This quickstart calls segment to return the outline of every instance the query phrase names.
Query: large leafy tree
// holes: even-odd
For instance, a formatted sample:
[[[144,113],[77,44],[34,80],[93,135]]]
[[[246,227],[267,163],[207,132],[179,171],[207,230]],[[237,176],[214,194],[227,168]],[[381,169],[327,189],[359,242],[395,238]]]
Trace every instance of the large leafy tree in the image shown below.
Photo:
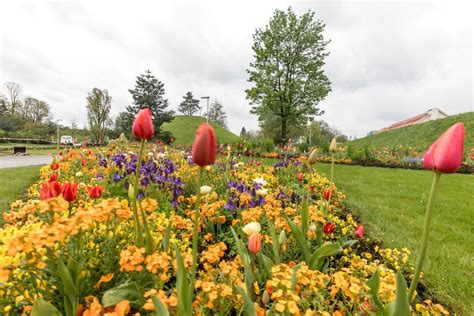
[[[99,144],[103,144],[105,140],[105,136],[107,131],[107,127],[111,124],[111,120],[109,116],[111,107],[111,103],[112,99],[109,95],[107,90],[102,90],[97,88],[93,88],[86,98],[87,102],[87,113],[89,125],[91,132],[93,140]]]
[[[168,100],[164,98],[164,84],[160,81],[148,70],[143,74],[137,76],[135,88],[129,90],[134,101],[133,104],[127,107],[127,111],[135,117],[140,109],[146,108],[150,108],[152,115],[155,132],[155,136],[164,141],[168,142],[171,137],[168,133],[161,131],[161,125],[165,122],[171,121],[174,115],[174,111],[168,110]]]
[[[197,99],[194,99],[192,92],[188,91],[184,97],[183,95],[183,100],[180,104],[178,110],[185,115],[190,116],[191,116],[197,112],[201,107],[199,106],[199,102],[201,102]]]
[[[115,133],[117,136],[123,133],[127,138],[130,138],[132,134],[132,129],[131,127],[133,123],[134,117],[130,112],[124,111],[125,112],[120,112],[115,119]]]
[[[21,113],[24,119],[31,122],[35,124],[40,124],[44,122],[50,115],[50,108],[49,104],[44,101],[37,99],[33,97],[26,97],[23,102],[20,108],[21,109]]]
[[[219,101],[215,100],[214,101],[210,106],[209,113],[208,112],[209,120],[210,120],[223,127],[226,128],[227,126],[226,127],[227,116],[224,110],[223,106]]]
[[[274,140],[282,145],[286,144],[288,137],[289,126],[300,128],[306,124],[309,116],[320,114],[320,110],[317,106],[327,95],[331,89],[329,80],[324,72],[323,67],[325,63],[327,41],[324,40],[323,35],[325,24],[314,17],[314,12],[310,11],[298,17],[290,7],[287,11],[276,10],[265,29],[257,29],[253,37],[254,43],[252,48],[254,52],[254,60],[247,71],[249,76],[248,80],[252,85],[251,89],[246,90],[247,98],[253,106],[250,113],[258,115],[261,122],[268,118],[278,120],[278,137]]]
[[[15,115],[15,112],[20,109],[21,104],[20,97],[21,99],[22,88],[20,84],[19,83],[11,82],[6,82],[4,85],[6,89],[9,100],[9,106],[10,106],[9,110],[11,115]]]

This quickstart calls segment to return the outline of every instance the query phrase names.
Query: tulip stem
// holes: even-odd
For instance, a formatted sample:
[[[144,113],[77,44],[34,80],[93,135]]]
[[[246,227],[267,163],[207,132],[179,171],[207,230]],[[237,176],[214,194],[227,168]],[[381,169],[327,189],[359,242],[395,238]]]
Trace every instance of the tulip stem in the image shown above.
[[[333,182],[334,166],[334,153],[332,153],[331,156],[331,169],[330,180],[331,184]]]
[[[433,211],[433,203],[437,192],[440,176],[441,178],[441,173],[435,172],[427,205],[425,215],[424,225],[423,232],[422,241],[419,254],[417,259],[416,266],[413,279],[410,286],[408,297],[409,301],[411,302],[418,283],[421,271],[422,266],[426,255],[429,231],[432,219]]]
[[[194,219],[193,232],[192,249],[193,257],[190,287],[191,291],[190,300],[189,304],[192,305],[193,300],[194,290],[195,276],[197,268],[198,240],[198,230],[199,218],[200,208],[201,194],[200,189],[203,184],[204,172],[204,168],[200,166],[199,175],[199,179],[196,194],[195,210]]]

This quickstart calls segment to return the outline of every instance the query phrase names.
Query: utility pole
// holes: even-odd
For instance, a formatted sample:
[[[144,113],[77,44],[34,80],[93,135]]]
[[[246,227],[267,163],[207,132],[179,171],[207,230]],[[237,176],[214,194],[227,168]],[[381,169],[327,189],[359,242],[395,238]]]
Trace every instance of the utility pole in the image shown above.
[[[206,118],[206,122],[209,123],[209,98],[211,97],[207,96],[203,96],[205,97],[201,97],[201,99],[207,99],[207,107]]]

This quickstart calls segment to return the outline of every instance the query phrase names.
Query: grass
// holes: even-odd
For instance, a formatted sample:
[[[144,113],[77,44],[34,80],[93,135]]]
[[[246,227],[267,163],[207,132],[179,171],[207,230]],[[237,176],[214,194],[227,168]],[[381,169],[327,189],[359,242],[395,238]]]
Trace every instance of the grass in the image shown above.
[[[412,262],[414,266],[421,238],[426,204],[433,177],[432,171],[396,169],[342,165],[335,165],[334,180],[338,187],[346,196],[346,201],[355,214],[359,216],[367,234],[372,238],[382,240],[385,247],[408,248],[412,253]],[[472,197],[474,190],[474,175],[454,174],[441,176],[439,191],[434,203],[434,214],[429,239],[429,247],[423,268],[424,276],[422,281],[443,304],[462,315],[469,315],[474,309],[474,280],[473,276],[474,266],[474,236],[473,219],[474,201]],[[319,172],[324,173],[329,177],[331,164],[320,163],[316,165]],[[277,160],[264,158],[264,164],[272,164]]]
[[[21,197],[21,195],[25,193],[27,189],[31,184],[39,179],[39,171],[42,166],[29,166],[27,167],[6,168],[0,169],[0,179],[3,179],[0,182],[0,214],[4,211],[9,210],[11,203],[17,199]],[[3,224],[3,217],[0,216],[0,225]]]
[[[347,195],[347,202],[361,219],[366,228],[366,232],[373,238],[382,240],[386,246],[401,248],[406,247],[412,251],[414,260],[421,240],[425,209],[433,175],[429,171],[336,165],[334,179],[339,189]],[[436,297],[460,314],[468,314],[474,310],[474,281],[473,277],[474,265],[474,234],[472,216],[474,205],[472,197],[474,190],[474,175],[451,174],[442,176],[437,197],[434,204],[434,216],[429,238],[429,249],[423,269],[425,276],[423,281],[434,293]],[[330,174],[330,164],[319,164],[318,169],[325,174]]]
[[[458,122],[464,122],[466,131],[465,142],[465,148],[468,150],[474,147],[474,112],[468,112],[462,114],[451,116],[444,119],[437,120],[380,133],[355,140],[348,143],[357,148],[361,148],[366,146],[374,148],[393,147],[401,145],[414,147],[422,151],[426,150],[442,133],[452,125]]]
[[[172,121],[168,123],[164,123],[162,127],[163,130],[171,132],[175,140],[171,145],[191,145],[194,140],[196,130],[201,123],[206,122],[206,120],[204,117],[192,116],[185,116],[179,115],[174,117]],[[214,129],[218,143],[224,144],[238,142],[240,139],[240,137],[227,130],[216,124],[210,122],[210,124]]]

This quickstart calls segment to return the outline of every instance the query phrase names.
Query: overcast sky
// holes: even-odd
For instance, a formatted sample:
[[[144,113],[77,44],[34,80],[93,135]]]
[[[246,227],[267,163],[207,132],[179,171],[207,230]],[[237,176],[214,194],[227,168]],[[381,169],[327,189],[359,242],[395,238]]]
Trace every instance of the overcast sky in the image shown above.
[[[333,1],[329,2],[307,1],[202,1],[198,3],[179,1],[122,1],[0,1],[0,82],[11,81],[22,83],[24,93],[47,101],[52,107],[54,118],[69,124],[74,118],[83,126],[86,122],[86,95],[94,87],[107,89],[112,97],[112,116],[118,115],[132,100],[128,90],[134,86],[136,76],[148,69],[164,83],[171,108],[176,109],[187,91],[192,91],[195,96],[209,96],[220,101],[228,115],[228,125],[233,132],[239,133],[243,125],[249,130],[258,128],[257,117],[249,114],[250,106],[245,98],[245,91],[248,87],[246,69],[252,60],[252,35],[256,28],[264,28],[275,9],[285,9],[291,5],[298,14],[310,9],[316,12],[316,17],[326,23],[325,38],[331,40],[328,49],[330,53],[325,68],[334,90],[319,105],[325,112],[322,118],[347,135],[365,136],[368,131],[380,129],[395,122],[437,107],[451,115],[473,110],[473,53],[472,6],[467,2],[385,2]]]

